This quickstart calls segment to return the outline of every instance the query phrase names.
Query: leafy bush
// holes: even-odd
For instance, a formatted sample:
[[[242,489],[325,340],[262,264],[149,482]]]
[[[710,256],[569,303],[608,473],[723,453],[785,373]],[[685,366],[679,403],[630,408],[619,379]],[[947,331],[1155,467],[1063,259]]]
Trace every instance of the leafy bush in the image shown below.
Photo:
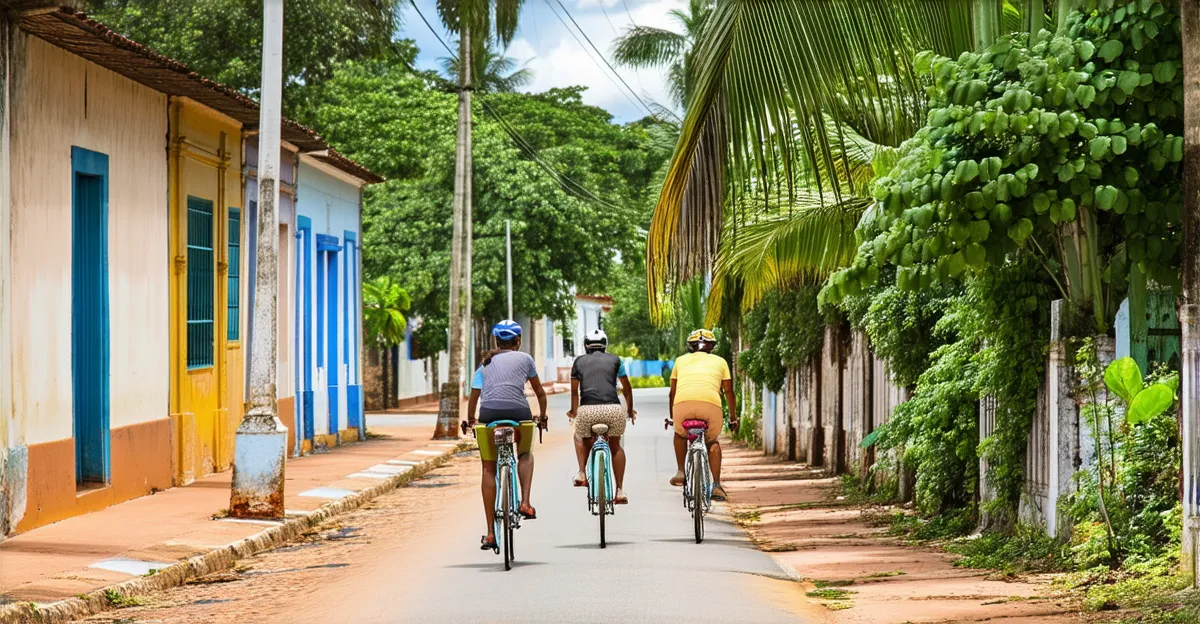
[[[749,378],[774,392],[778,392],[784,384],[788,368],[798,367],[820,352],[823,345],[826,320],[817,308],[818,287],[806,286],[771,293],[753,309],[746,313],[744,338],[748,346],[739,356],[738,363]]]
[[[643,388],[658,388],[667,387],[662,376],[643,376],[641,377],[631,377],[630,380],[631,386],[636,389]]]

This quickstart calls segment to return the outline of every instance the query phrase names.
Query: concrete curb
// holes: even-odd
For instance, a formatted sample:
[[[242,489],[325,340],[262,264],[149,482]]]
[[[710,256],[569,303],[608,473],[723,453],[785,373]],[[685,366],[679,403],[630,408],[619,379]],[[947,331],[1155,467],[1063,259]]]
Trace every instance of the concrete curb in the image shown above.
[[[307,515],[287,519],[281,523],[229,545],[185,560],[160,570],[151,576],[136,578],[63,600],[43,605],[29,602],[18,602],[0,607],[0,624],[53,624],[66,623],[114,608],[108,599],[111,594],[126,598],[160,591],[179,586],[194,578],[233,568],[237,560],[281,546],[301,536],[306,530],[335,516],[349,512],[382,495],[404,486],[447,462],[456,454],[476,448],[474,440],[464,440],[437,456],[424,460],[405,473],[392,477],[381,483],[338,500],[327,503]]]

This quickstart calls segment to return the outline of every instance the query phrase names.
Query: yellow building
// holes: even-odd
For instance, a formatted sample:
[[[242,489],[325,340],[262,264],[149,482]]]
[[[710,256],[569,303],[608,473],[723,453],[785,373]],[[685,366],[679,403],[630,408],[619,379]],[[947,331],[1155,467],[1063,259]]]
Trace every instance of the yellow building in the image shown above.
[[[232,461],[234,433],[243,413],[243,360],[240,309],[229,305],[241,301],[240,280],[234,281],[237,290],[230,296],[230,272],[241,266],[242,164],[242,124],[229,116],[184,97],[172,98],[169,109],[169,196],[171,272],[170,298],[171,304],[170,352],[171,366],[170,414],[175,442],[173,447],[176,484],[186,484],[200,476],[227,469]]]

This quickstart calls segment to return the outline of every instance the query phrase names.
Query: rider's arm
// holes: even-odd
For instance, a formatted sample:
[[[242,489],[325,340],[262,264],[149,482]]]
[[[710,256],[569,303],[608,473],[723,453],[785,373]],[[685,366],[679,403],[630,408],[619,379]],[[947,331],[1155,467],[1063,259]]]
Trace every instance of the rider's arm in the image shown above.
[[[631,384],[627,376],[622,376],[618,378],[622,387],[622,391],[626,404],[628,414],[631,419],[631,421],[636,422],[636,418],[633,403],[633,393]]]
[[[669,404],[669,414],[673,421],[673,408],[675,400],[677,384],[677,378],[672,378],[670,383]]]
[[[727,405],[729,409],[729,423],[732,430],[737,430],[739,425],[739,420],[733,384],[732,380],[727,379],[722,381],[722,387]]]
[[[547,397],[544,389],[538,377],[529,377],[529,382],[538,400],[539,410],[539,417],[545,417],[547,410]]]
[[[472,389],[472,390],[469,396],[467,412],[467,421],[470,426],[474,426],[476,419],[476,412],[480,391],[479,389]]]
[[[571,411],[569,415],[572,417],[576,416],[579,406],[579,391],[580,381],[577,379],[571,379]]]

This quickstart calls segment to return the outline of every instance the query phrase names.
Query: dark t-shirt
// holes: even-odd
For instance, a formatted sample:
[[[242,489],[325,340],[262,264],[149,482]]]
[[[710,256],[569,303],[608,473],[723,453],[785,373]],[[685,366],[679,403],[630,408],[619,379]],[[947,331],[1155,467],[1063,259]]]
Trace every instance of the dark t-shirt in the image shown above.
[[[618,377],[626,377],[622,361],[617,356],[601,351],[593,351],[575,358],[571,374],[572,379],[580,381],[580,405],[596,405],[619,404],[616,386]]]

